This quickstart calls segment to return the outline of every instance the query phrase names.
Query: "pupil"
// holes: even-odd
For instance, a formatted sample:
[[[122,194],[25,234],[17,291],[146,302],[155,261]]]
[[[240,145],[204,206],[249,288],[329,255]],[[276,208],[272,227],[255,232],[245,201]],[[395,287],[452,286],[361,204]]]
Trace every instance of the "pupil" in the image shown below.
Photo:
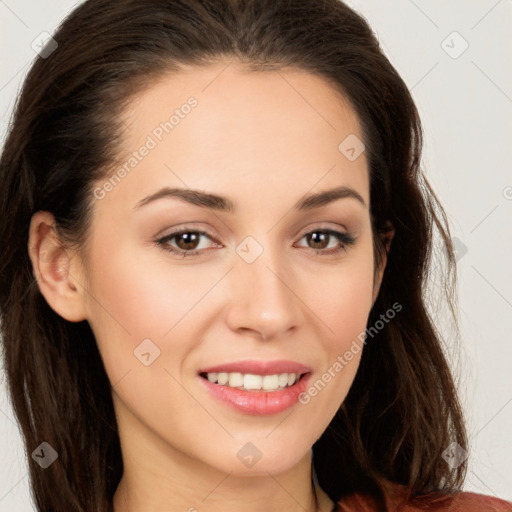
[[[319,247],[313,247],[316,248],[324,248],[325,246],[325,240],[326,242],[328,235],[325,233],[319,232],[315,232],[311,234],[310,235],[310,240],[313,241],[313,244],[318,244],[321,246]]]
[[[184,233],[178,236],[178,241],[177,243],[180,248],[185,250],[188,249],[193,249],[197,246],[197,242],[199,238],[199,236],[195,233]],[[185,241],[181,244],[180,241]]]

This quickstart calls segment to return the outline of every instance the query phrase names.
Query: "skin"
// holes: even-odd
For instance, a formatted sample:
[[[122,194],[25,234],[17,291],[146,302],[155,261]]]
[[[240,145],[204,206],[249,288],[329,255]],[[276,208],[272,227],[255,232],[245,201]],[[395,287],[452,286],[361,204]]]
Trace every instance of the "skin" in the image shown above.
[[[202,367],[245,359],[290,359],[312,367],[314,383],[365,329],[369,313],[377,296],[386,260],[375,279],[369,204],[369,175],[365,153],[351,162],[337,148],[350,133],[364,139],[358,118],[345,100],[321,78],[296,69],[250,73],[232,63],[221,62],[166,75],[131,100],[123,118],[126,128],[118,155],[122,163],[147,140],[148,134],[193,95],[199,103],[104,199],[91,198],[94,218],[87,242],[87,261],[58,241],[50,212],[36,212],[31,221],[29,247],[38,286],[52,308],[68,321],[88,320],[94,333],[110,380],[120,435],[125,471],[114,498],[115,512],[168,511],[232,512],[243,507],[246,512],[267,510],[316,511],[311,475],[311,448],[346,397],[360,362],[360,352],[307,404],[298,403],[282,413],[265,416],[248,415],[214,400],[205,390],[196,371]],[[137,202],[165,186],[197,189],[229,198],[236,206],[236,213],[216,211],[167,197],[135,209]],[[205,229],[212,238],[201,237],[200,255],[176,256],[154,242],[176,228]],[[366,204],[348,197],[302,213],[292,208],[304,196],[343,185],[354,188]],[[340,247],[336,237],[316,246],[303,235],[322,228],[351,233],[357,241],[336,254],[322,255],[314,251]],[[148,337],[160,349],[160,356],[147,367],[134,356],[134,349]],[[248,264],[235,249],[249,235],[264,249],[254,262]],[[257,447],[263,457],[249,469],[236,455],[248,441]],[[331,499],[318,487],[319,510],[331,511]],[[182,238],[167,242],[167,246],[184,247]]]

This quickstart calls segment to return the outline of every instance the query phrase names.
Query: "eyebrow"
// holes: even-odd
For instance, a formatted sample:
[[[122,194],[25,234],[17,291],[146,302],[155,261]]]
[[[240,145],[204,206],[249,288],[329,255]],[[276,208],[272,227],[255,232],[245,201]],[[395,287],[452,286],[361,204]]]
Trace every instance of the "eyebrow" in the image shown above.
[[[197,190],[178,188],[163,187],[163,188],[139,201],[133,209],[138,209],[152,202],[165,198],[177,198],[194,205],[219,211],[232,213],[236,211],[235,204],[227,198],[218,195],[207,193]],[[314,194],[307,195],[303,197],[295,204],[293,208],[298,211],[306,211],[326,205],[336,200],[340,199],[351,198],[355,199],[365,207],[367,207],[365,201],[355,189],[347,186],[341,186],[336,188]]]

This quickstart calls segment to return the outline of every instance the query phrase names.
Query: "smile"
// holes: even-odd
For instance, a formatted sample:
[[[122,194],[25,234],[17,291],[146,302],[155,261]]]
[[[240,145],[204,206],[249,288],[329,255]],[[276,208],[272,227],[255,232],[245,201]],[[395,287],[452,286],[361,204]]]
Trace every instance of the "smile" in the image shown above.
[[[285,411],[298,403],[299,394],[305,391],[312,373],[312,369],[302,364],[287,360],[267,361],[244,360],[200,369],[198,375],[201,385],[205,387],[209,396],[213,397],[219,405],[228,407],[243,413],[257,415],[270,415]]]
[[[269,375],[260,375],[248,373],[244,374],[237,372],[228,373],[226,372],[213,372],[209,373],[202,373],[201,376],[208,379],[209,382],[216,384],[228,386],[232,388],[249,391],[266,391],[271,392],[283,390],[291,386],[300,379],[303,374],[291,373],[285,373]]]

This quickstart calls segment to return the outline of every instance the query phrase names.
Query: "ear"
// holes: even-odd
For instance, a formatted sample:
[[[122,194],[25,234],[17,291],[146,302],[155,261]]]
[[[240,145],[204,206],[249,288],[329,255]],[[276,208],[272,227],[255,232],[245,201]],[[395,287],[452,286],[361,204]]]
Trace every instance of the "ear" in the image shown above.
[[[372,301],[372,308],[378,295],[387,263],[387,257],[390,250],[393,237],[394,237],[395,231],[394,227],[390,221],[387,221],[385,224],[384,229],[379,235],[385,248],[385,251],[382,257],[382,262],[380,266],[375,273],[374,286],[373,296]]]
[[[78,322],[85,319],[84,287],[81,285],[83,272],[76,257],[72,257],[71,252],[66,249],[58,237],[55,228],[55,218],[50,212],[38,211],[32,217],[29,230],[28,250],[32,264],[34,276],[41,292],[52,309],[67,321]]]

